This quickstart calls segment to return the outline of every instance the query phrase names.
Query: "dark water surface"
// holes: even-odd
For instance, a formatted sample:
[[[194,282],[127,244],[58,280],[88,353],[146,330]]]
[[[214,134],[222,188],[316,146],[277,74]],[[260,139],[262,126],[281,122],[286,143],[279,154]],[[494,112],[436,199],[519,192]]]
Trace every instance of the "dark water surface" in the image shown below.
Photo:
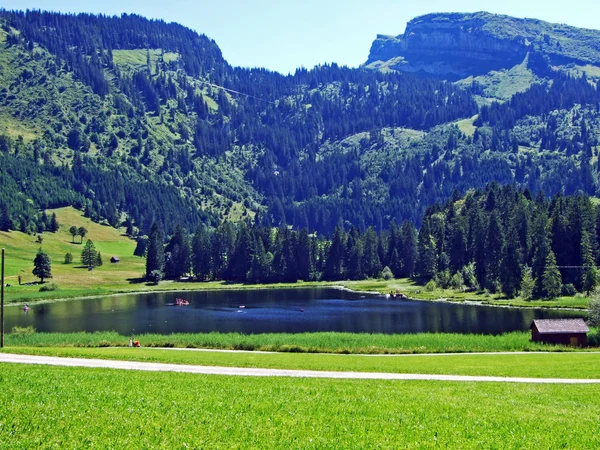
[[[292,333],[326,331],[381,333],[450,332],[495,334],[516,330],[527,330],[534,318],[581,317],[581,312],[515,309],[445,303],[398,300],[347,292],[329,288],[307,289],[224,291],[138,294],[33,305],[26,314],[21,308],[11,307],[5,309],[5,324],[8,331],[14,326],[33,326],[36,330],[46,332],[98,331],[114,330],[122,334],[153,332],[164,334],[176,332],[238,332],[245,333],[288,332]],[[190,306],[173,306],[176,297],[188,298]]]

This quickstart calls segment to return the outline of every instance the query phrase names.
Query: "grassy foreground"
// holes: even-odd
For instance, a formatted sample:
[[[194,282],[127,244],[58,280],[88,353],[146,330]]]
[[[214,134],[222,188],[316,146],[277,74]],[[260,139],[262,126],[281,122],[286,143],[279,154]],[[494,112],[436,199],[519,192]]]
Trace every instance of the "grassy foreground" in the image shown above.
[[[0,247],[6,248],[6,282],[11,285],[5,291],[7,303],[28,302],[137,292],[234,289],[252,289],[327,286],[341,286],[355,291],[384,293],[400,291],[415,299],[428,300],[468,301],[503,306],[567,308],[587,309],[589,298],[581,296],[560,298],[552,300],[525,301],[520,299],[507,300],[498,295],[440,289],[429,292],[411,279],[326,282],[303,282],[284,284],[260,285],[231,284],[223,282],[208,282],[204,283],[164,281],[157,285],[146,283],[142,280],[145,270],[145,258],[133,256],[136,243],[120,230],[93,222],[83,216],[81,212],[70,207],[47,211],[56,213],[59,224],[59,231],[55,233],[44,233],[42,243],[37,242],[37,237],[14,231],[0,233]],[[79,263],[83,246],[79,237],[73,238],[69,232],[70,225],[83,226],[89,231],[86,239],[91,239],[103,257],[104,264],[90,272]],[[49,292],[40,292],[40,286],[32,273],[34,257],[40,247],[51,256],[53,279],[49,281],[57,285],[57,289]],[[73,256],[73,264],[64,264],[65,255],[69,251]],[[118,256],[121,261],[117,264],[110,264],[110,256]],[[18,280],[20,274],[23,285],[19,285]]]
[[[225,377],[170,373],[156,373],[2,364],[0,368],[0,430],[0,447],[5,448],[236,448],[453,448],[461,449],[514,448],[600,448],[600,437],[598,433],[600,386],[526,385],[490,383],[409,382],[387,381]]]
[[[191,351],[182,351],[136,348],[68,348],[10,347],[4,351],[11,353],[49,356],[106,359],[193,365],[298,370],[403,373],[517,377],[548,378],[577,378],[600,379],[600,353],[581,352],[573,353],[486,354],[395,356],[338,355],[324,354],[305,354]]]
[[[500,335],[485,335],[448,333],[386,334],[325,332],[289,334],[278,333],[252,334],[248,335],[239,333],[185,333],[165,335],[159,334],[145,334],[136,336],[144,347],[168,347],[243,350],[306,353],[400,354],[415,353],[457,353],[513,351],[574,351],[571,347],[549,345],[531,342],[529,332],[513,332]],[[6,335],[6,345],[10,347],[120,347],[128,345],[129,337],[120,335],[116,332],[76,333],[38,333],[27,327]],[[593,345],[599,345],[598,329],[592,329],[588,341]]]

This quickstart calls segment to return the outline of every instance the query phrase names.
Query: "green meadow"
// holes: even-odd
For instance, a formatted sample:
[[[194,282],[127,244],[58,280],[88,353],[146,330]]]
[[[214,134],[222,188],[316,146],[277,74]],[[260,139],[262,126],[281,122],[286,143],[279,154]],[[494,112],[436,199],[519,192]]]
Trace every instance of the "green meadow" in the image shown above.
[[[0,368],[0,447],[9,449],[50,448],[155,448],[174,449],[197,448],[409,448],[499,449],[544,448],[596,449],[600,447],[599,420],[600,385],[539,385],[504,383],[470,383],[411,381],[338,380],[209,376],[175,373],[164,373],[2,364]]]

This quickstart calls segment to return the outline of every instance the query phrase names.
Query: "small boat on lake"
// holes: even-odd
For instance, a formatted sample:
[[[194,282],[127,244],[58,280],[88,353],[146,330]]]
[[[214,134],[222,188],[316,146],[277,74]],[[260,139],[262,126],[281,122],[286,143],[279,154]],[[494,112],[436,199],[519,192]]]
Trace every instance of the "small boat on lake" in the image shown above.
[[[175,301],[175,306],[187,306],[190,304],[189,300],[188,300],[181,298],[176,298]]]

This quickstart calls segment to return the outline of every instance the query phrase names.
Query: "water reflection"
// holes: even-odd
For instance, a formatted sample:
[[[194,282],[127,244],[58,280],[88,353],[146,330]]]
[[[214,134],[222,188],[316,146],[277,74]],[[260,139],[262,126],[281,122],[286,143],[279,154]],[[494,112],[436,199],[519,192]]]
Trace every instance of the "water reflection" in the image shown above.
[[[361,295],[333,289],[308,289],[159,293],[114,296],[102,298],[33,305],[26,315],[21,308],[6,308],[5,320],[7,331],[14,326],[32,326],[39,331],[58,332],[114,330],[124,334],[151,332],[166,334],[174,332],[235,332],[248,333],[338,331],[376,333],[452,332],[494,334],[516,330],[527,330],[533,318],[582,317],[580,312],[498,308],[459,304],[408,301]],[[176,297],[183,297],[190,300],[190,305],[184,307],[172,306]]]

